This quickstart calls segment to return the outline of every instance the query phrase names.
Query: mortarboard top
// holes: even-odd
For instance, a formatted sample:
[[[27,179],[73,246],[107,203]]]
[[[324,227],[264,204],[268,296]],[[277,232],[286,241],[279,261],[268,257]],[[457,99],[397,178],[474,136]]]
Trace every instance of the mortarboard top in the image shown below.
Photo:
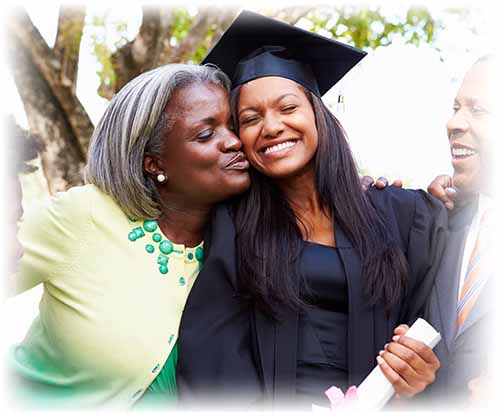
[[[366,55],[366,52],[334,40],[315,34],[294,26],[248,11],[242,11],[201,63],[211,63],[216,65],[228,75],[233,83],[231,87],[236,87],[247,82],[261,77],[272,76],[278,76],[288,78],[297,82],[310,90],[318,96],[323,95]]]

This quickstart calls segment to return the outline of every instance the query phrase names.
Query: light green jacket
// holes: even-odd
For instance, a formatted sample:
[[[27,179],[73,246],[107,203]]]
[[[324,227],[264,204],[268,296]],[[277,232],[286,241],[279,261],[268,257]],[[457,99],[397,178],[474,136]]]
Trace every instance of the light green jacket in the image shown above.
[[[108,405],[122,408],[132,406],[140,397],[161,370],[176,342],[181,315],[189,292],[199,271],[196,248],[190,249],[174,244],[174,251],[168,255],[168,274],[161,273],[159,264],[160,244],[165,238],[158,228],[154,233],[145,230],[142,221],[132,222],[111,198],[91,184],[71,189],[52,198],[49,202],[26,213],[19,235],[25,250],[18,272],[13,277],[11,293],[19,293],[43,282],[44,291],[39,308],[39,315],[34,321],[23,342],[15,347],[10,358],[10,366],[16,383],[13,389],[21,398],[52,404],[62,404],[66,401],[74,407]]]

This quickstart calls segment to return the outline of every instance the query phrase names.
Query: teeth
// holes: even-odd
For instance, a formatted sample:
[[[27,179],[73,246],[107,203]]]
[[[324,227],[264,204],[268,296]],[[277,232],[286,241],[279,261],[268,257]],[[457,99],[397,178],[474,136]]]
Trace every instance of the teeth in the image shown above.
[[[473,155],[477,152],[475,151],[470,149],[464,148],[452,148],[452,154],[454,157],[467,156]]]
[[[287,148],[294,146],[296,143],[296,141],[288,141],[266,148],[266,149],[264,153],[267,154],[274,153]]]

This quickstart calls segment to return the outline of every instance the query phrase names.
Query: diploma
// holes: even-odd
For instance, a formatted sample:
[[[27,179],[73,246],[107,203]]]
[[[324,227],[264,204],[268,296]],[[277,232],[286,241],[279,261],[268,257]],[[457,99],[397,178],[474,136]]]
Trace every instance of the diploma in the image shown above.
[[[377,412],[382,409],[395,393],[393,386],[384,376],[378,364],[364,380],[357,389],[357,399],[352,406],[352,410]],[[405,335],[414,339],[422,342],[432,348],[440,341],[441,337],[439,333],[427,322],[419,317],[409,329]],[[313,404],[313,412],[331,411],[332,409],[319,407]],[[333,409],[345,409],[349,405],[342,405],[342,407]]]
[[[378,364],[358,387],[359,402],[366,406],[366,409],[372,411],[379,411],[391,398],[395,392],[391,383],[386,379]],[[441,335],[427,322],[419,317],[404,335],[422,342],[432,348],[440,341]]]

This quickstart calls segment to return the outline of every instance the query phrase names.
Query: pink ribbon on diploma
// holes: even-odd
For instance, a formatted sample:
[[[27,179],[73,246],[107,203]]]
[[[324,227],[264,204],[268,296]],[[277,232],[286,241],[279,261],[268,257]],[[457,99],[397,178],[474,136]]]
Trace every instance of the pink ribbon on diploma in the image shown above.
[[[357,387],[353,386],[349,387],[344,395],[341,389],[333,386],[324,392],[330,401],[331,405],[331,409],[335,411],[351,411],[355,410],[358,399]]]

